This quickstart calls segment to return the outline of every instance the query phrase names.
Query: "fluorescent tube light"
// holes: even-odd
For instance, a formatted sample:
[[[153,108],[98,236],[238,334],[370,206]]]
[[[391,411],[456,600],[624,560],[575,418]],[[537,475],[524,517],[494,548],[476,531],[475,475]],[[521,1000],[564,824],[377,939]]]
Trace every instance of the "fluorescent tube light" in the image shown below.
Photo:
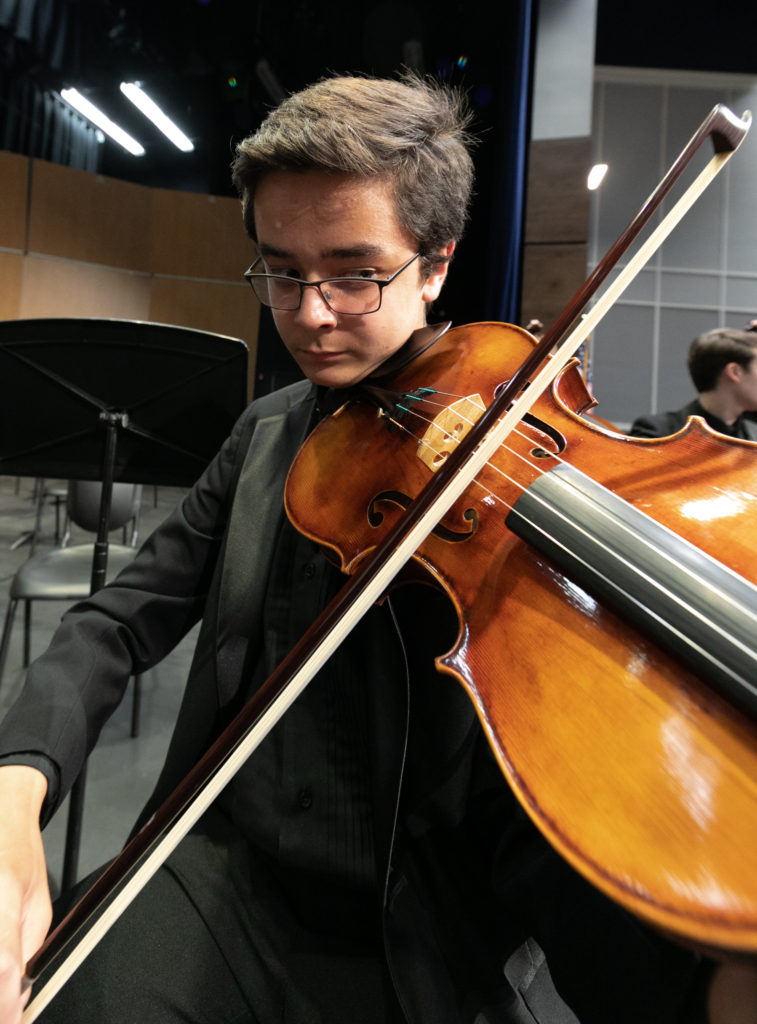
[[[129,135],[74,88],[61,89],[61,98],[85,117],[112,139],[134,156],[142,156],[145,152],[144,147]]]
[[[121,82],[120,87],[121,91],[148,119],[152,121],[167,138],[183,152],[189,152],[194,150],[194,146],[190,139],[169,119],[161,109],[141,88],[137,83],[129,83]]]

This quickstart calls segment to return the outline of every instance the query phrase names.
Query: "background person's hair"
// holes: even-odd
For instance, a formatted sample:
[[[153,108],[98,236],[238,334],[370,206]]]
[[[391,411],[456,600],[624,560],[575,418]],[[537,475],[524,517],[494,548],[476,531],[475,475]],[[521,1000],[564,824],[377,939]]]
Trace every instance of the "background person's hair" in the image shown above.
[[[726,328],[717,328],[697,336],[691,344],[688,357],[688,370],[694,385],[698,393],[710,391],[716,387],[720,375],[725,366],[734,362],[744,367],[748,366],[757,354],[757,333],[750,331]]]
[[[432,80],[408,74],[401,80],[340,76],[328,77],[288,97],[265,118],[259,129],[238,144],[231,174],[242,200],[244,222],[249,235],[256,240],[253,202],[257,184],[266,173],[277,170],[300,172],[318,170],[388,181],[392,190],[400,223],[416,237],[425,275],[443,261],[437,254],[448,242],[460,240],[467,219],[473,181],[473,164],[468,150],[473,142],[467,131],[470,117],[461,94]]]

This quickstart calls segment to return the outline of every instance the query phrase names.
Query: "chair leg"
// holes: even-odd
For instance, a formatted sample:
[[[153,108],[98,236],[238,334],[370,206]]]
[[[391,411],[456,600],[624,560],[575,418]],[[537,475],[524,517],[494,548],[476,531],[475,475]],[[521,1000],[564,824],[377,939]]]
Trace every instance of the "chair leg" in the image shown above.
[[[141,689],[142,679],[141,675],[135,675],[134,680],[134,685],[132,711],[131,736],[136,738],[139,733],[139,725],[141,701]]]
[[[41,524],[44,501],[45,483],[43,478],[37,478],[35,485],[34,499],[35,503],[35,519],[34,526],[30,542],[30,554],[34,554],[39,537],[41,533]]]
[[[61,888],[64,892],[70,889],[78,879],[78,866],[82,828],[86,781],[87,765],[86,762],[70,790],[68,816],[65,836],[64,859],[62,873]]]
[[[13,624],[18,603],[18,599],[10,598],[8,606],[3,629],[2,638],[0,641],[0,683],[2,682],[10,641],[10,637]]]
[[[23,665],[25,668],[29,666],[30,662],[31,630],[31,607],[32,601],[25,598],[24,605],[24,636],[23,659]]]

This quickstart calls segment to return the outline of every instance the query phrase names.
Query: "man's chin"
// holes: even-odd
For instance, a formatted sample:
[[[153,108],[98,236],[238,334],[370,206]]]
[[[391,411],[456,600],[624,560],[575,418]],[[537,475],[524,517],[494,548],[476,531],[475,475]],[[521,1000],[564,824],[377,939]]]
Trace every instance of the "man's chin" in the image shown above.
[[[338,389],[344,389],[359,383],[371,371],[367,369],[357,370],[355,368],[335,367],[317,368],[310,367],[306,369],[302,367],[303,371],[311,382],[319,386]]]

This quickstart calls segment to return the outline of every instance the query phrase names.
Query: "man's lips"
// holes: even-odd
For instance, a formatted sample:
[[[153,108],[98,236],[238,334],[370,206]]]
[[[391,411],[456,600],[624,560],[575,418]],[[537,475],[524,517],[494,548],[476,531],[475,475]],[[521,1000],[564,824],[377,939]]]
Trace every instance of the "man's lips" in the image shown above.
[[[340,351],[330,350],[301,350],[301,354],[306,358],[321,361],[330,361],[339,357],[344,354]]]

